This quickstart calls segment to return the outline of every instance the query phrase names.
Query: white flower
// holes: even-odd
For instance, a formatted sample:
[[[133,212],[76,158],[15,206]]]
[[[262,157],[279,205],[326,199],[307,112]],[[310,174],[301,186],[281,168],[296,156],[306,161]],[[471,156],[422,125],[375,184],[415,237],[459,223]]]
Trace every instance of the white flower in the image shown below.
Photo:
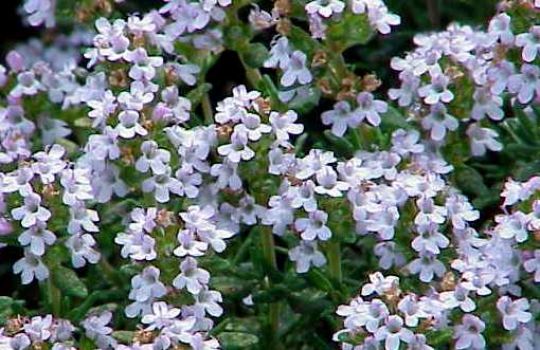
[[[424,102],[429,105],[435,105],[441,102],[444,103],[448,103],[454,99],[454,94],[447,88],[450,81],[448,77],[440,72],[435,70],[430,74],[432,75],[430,84],[423,86],[419,88],[418,93],[420,97],[424,98]]]
[[[291,51],[289,47],[289,43],[287,37],[281,37],[274,41],[270,50],[270,56],[264,63],[264,67],[269,68],[275,68],[280,67],[278,68],[284,69],[288,66],[290,59],[290,55]]]
[[[272,127],[277,140],[277,143],[281,145],[289,141],[290,137],[289,134],[298,135],[302,133],[304,129],[303,125],[299,123],[295,123],[298,116],[296,112],[290,110],[284,113],[280,113],[272,111],[269,116],[269,120]]]
[[[488,32],[493,35],[498,39],[499,39],[501,43],[505,45],[509,45],[513,44],[514,40],[514,35],[512,31],[511,24],[511,18],[507,13],[502,13],[492,18],[489,24]]]
[[[52,315],[46,315],[45,317],[37,316],[31,318],[29,323],[24,324],[24,332],[29,336],[32,341],[37,343],[47,341],[52,335],[53,328],[52,327],[52,321],[53,323]]]
[[[350,186],[346,182],[340,181],[339,182],[337,174],[330,166],[326,166],[320,170],[316,174],[316,179],[318,184],[315,188],[315,192],[323,195],[325,194],[331,197],[342,197],[342,192],[348,190]]]
[[[511,93],[516,94],[518,99],[522,104],[526,104],[530,102],[534,97],[540,93],[540,68],[534,65],[528,64],[523,64],[521,68],[521,73],[512,75],[508,79],[508,89]]]
[[[179,180],[175,178],[170,175],[171,169],[167,166],[165,171],[162,173],[155,174],[150,178],[144,180],[141,186],[143,192],[154,192],[154,196],[156,200],[160,203],[167,203],[170,199],[170,193],[176,194],[180,196],[183,195],[183,185]]]
[[[513,301],[510,297],[506,296],[501,296],[497,302],[497,308],[503,317],[503,327],[507,330],[515,330],[520,323],[524,324],[529,322],[532,318],[532,314],[528,311],[529,307],[529,303],[527,299],[523,298]]]
[[[49,150],[48,152],[39,152],[35,153],[33,157],[36,161],[36,162],[32,164],[32,168],[36,174],[38,174],[43,184],[49,184],[55,181],[55,175],[61,172],[66,166],[66,162],[61,159],[65,153],[65,149],[61,146],[55,143]]]
[[[365,118],[372,126],[378,126],[381,121],[380,115],[386,113],[388,109],[388,106],[386,102],[380,100],[376,100],[372,94],[368,92],[362,92],[357,95],[356,99],[358,106],[353,112],[355,116],[359,117],[358,123],[362,122]]]

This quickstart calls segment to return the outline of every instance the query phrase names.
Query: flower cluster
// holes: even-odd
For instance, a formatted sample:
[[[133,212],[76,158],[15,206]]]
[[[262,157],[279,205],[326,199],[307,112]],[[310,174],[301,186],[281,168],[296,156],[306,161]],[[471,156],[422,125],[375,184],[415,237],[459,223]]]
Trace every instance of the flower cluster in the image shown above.
[[[379,34],[388,35],[402,20],[380,0],[247,1],[239,0],[169,0],[142,14],[120,1],[102,0],[77,5],[78,30],[44,42],[32,40],[11,50],[0,69],[0,247],[16,258],[8,266],[25,285],[0,301],[0,349],[171,349],[304,348],[341,347],[347,350],[374,349],[535,349],[539,341],[537,285],[540,281],[540,179],[536,155],[540,153],[540,2],[527,0],[503,2],[485,30],[453,23],[443,32],[415,35],[415,50],[391,61],[391,68],[398,72],[399,86],[389,89],[387,99],[378,90],[382,84],[373,73],[359,77],[344,52]],[[30,25],[54,28],[69,4],[53,0],[25,0],[20,9]],[[224,89],[210,79],[230,52],[246,74]],[[510,156],[515,143],[531,154]],[[32,293],[27,284],[40,290],[26,305],[21,299]],[[490,152],[502,153],[471,161]]]

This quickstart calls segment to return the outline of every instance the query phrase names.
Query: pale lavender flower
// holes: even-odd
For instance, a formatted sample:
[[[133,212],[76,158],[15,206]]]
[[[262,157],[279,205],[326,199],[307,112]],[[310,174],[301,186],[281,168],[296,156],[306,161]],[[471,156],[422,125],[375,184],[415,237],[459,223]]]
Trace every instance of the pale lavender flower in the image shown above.
[[[242,160],[246,161],[251,159],[255,156],[255,152],[248,146],[248,137],[246,133],[237,132],[233,132],[231,136],[231,144],[222,145],[218,147],[218,153],[222,156],[228,157],[226,158],[233,163],[238,163]]]
[[[446,271],[444,264],[436,258],[436,255],[428,252],[420,252],[419,255],[420,257],[414,260],[407,265],[408,270],[413,274],[419,274],[419,277],[422,282],[428,283],[432,281],[434,277],[434,275],[438,277],[442,277]]]
[[[86,261],[91,264],[95,264],[99,261],[100,257],[100,253],[94,249],[96,242],[94,238],[89,234],[76,234],[69,237],[65,244],[69,250],[71,254],[71,259],[72,265],[76,268],[80,268],[86,265]]]
[[[346,101],[338,101],[334,106],[332,110],[324,112],[321,115],[322,121],[324,125],[332,125],[331,130],[333,134],[341,138],[345,133],[348,127],[354,127],[356,123],[355,124],[354,116],[350,104]]]
[[[412,340],[414,336],[413,332],[408,329],[403,327],[403,320],[400,316],[396,315],[392,315],[386,318],[384,326],[380,327],[375,333],[375,339],[379,341],[385,340],[385,350],[398,350],[400,346],[400,342],[408,343]]]
[[[148,56],[147,52],[144,48],[140,47],[132,51],[129,51],[125,54],[124,59],[132,64],[128,74],[130,78],[136,81],[140,81],[147,82],[151,80],[155,77],[156,73],[156,68],[163,66],[163,58],[159,56]]]
[[[319,210],[311,211],[308,218],[300,218],[295,221],[295,227],[301,234],[302,239],[310,241],[317,239],[324,241],[328,240],[331,237],[332,233],[326,225],[328,219],[328,215],[326,212]]]
[[[315,188],[315,192],[319,194],[326,195],[333,197],[341,197],[343,191],[347,191],[350,187],[348,183],[338,180],[337,173],[330,167],[326,166],[320,170],[316,174],[317,185]]]
[[[166,170],[160,174],[155,174],[151,177],[143,181],[141,187],[143,192],[154,192],[154,198],[160,203],[167,203],[170,199],[170,193],[172,193],[181,196],[184,194],[184,189],[182,183],[176,178],[171,176],[171,169],[167,166]]]
[[[304,182],[299,186],[291,186],[288,191],[287,196],[291,198],[291,206],[296,209],[303,208],[307,212],[314,212],[317,208],[317,202],[315,198],[315,185],[313,181],[309,180]]]
[[[528,33],[523,33],[516,36],[516,40],[515,42],[517,47],[523,47],[522,57],[525,62],[533,62],[537,56],[540,50],[540,25],[535,25],[530,28]]]
[[[535,273],[534,276],[534,281],[538,283],[539,281],[540,283],[540,249],[536,249],[534,252],[534,256],[531,258],[525,261],[523,264],[524,269],[529,273]]]
[[[306,4],[305,7],[306,12],[310,15],[316,15],[320,16],[324,18],[328,18],[335,14],[342,13],[345,8],[345,4],[340,0],[315,0]]]
[[[435,105],[441,103],[448,103],[454,99],[454,95],[448,88],[449,82],[450,84],[450,79],[440,71],[434,70],[436,71],[431,72],[431,83],[427,85],[423,86],[419,88],[418,93],[420,97],[424,98],[424,102],[429,105]]]
[[[540,68],[536,66],[529,64],[523,64],[521,68],[521,72],[517,74],[513,75],[508,78],[508,89],[511,93],[516,94],[518,99],[522,104],[526,104],[530,102],[536,95],[540,95]]]
[[[402,156],[406,156],[411,154],[415,154],[422,153],[425,148],[420,142],[420,133],[416,130],[411,130],[397,129],[392,135],[392,146],[391,151],[396,153]]]
[[[495,36],[503,45],[511,46],[514,42],[514,35],[512,31],[511,24],[511,17],[505,13],[501,13],[491,19],[488,29],[488,33]]]
[[[28,23],[32,26],[39,26],[43,24],[48,28],[54,27],[56,23],[55,18],[56,4],[55,0],[25,0],[23,7],[23,9],[27,16]]]
[[[388,292],[395,291],[399,289],[399,278],[395,276],[384,276],[381,272],[376,272],[369,275],[370,282],[363,285],[361,293],[363,296],[367,296],[376,293],[379,295],[383,295]]]
[[[507,239],[515,239],[519,243],[523,242],[527,240],[529,235],[527,228],[527,217],[523,212],[517,211],[509,215],[502,215],[496,216],[495,221],[497,222],[497,226],[494,229],[494,233],[502,238]]]
[[[52,321],[53,323],[52,315],[47,315],[44,317],[38,316],[32,317],[28,323],[24,324],[24,331],[30,338],[33,342],[38,343],[47,341],[52,336],[53,326]]]
[[[161,329],[172,324],[173,320],[180,314],[180,309],[174,308],[175,307],[170,308],[166,302],[154,302],[152,306],[152,312],[154,313],[143,315],[141,322],[148,325],[145,329],[151,331],[157,329]]]
[[[495,130],[488,128],[484,128],[475,123],[469,126],[466,132],[470,139],[471,154],[474,156],[484,156],[487,150],[498,152],[503,149],[503,144],[496,140],[499,135]]]
[[[447,209],[448,216],[451,221],[454,228],[459,229],[464,229],[468,226],[468,222],[476,221],[480,216],[479,211],[474,209],[465,196],[457,194],[453,194],[446,198],[445,205]]]
[[[497,308],[502,315],[503,319],[503,327],[507,330],[511,331],[516,329],[520,323],[524,324],[529,322],[532,318],[532,314],[528,312],[529,308],[529,303],[527,299],[523,298],[518,299],[514,301],[508,296],[503,296],[498,299],[497,304]]]
[[[45,252],[45,247],[52,245],[56,241],[56,237],[51,231],[47,230],[45,223],[39,221],[28,229],[22,232],[18,238],[19,243],[23,246],[29,246],[29,251],[33,254],[37,256],[42,256]]]
[[[210,275],[207,271],[203,269],[198,267],[197,261],[191,257],[187,257],[181,262],[180,267],[181,272],[173,281],[173,286],[178,289],[182,289],[187,288],[188,292],[195,295],[200,293],[207,284],[208,286]]]
[[[73,234],[81,233],[85,231],[88,232],[98,232],[99,228],[93,223],[99,221],[99,217],[97,211],[86,208],[84,204],[80,202],[73,204],[69,209],[70,215],[70,219],[68,223],[67,228],[68,233]]]
[[[147,92],[143,83],[139,81],[135,81],[131,83],[129,92],[125,91],[120,93],[117,99],[120,104],[124,109],[129,110],[141,111],[145,105],[151,102],[154,98],[154,94],[151,92]]]
[[[306,62],[307,58],[303,52],[299,51],[294,51],[291,55],[288,63],[284,70],[283,76],[282,76],[280,81],[283,86],[288,87],[292,86],[296,82],[302,85],[307,84],[311,82],[313,78],[311,73],[306,66]]]
[[[41,258],[31,253],[29,249],[24,249],[24,257],[13,264],[13,270],[15,274],[21,274],[21,278],[22,284],[28,284],[32,282],[34,278],[39,281],[43,281],[49,277],[49,271],[42,261]]]
[[[299,245],[291,249],[288,254],[291,261],[295,262],[296,266],[296,272],[300,273],[304,273],[308,272],[311,266],[320,267],[326,264],[326,259],[324,255],[318,250],[316,242],[300,241]]]
[[[486,343],[484,338],[481,333],[485,330],[485,323],[479,318],[475,316],[470,314],[465,314],[462,319],[462,324],[458,325],[454,328],[454,339],[457,339],[455,346],[455,348],[459,350],[463,349],[480,350],[485,349]]]
[[[115,348],[117,344],[115,340],[110,336],[114,330],[112,328],[107,326],[112,320],[112,314],[109,310],[99,315],[87,317],[82,323],[82,327],[84,328],[86,336],[91,339],[94,340],[100,349],[111,349]]]
[[[191,230],[182,230],[178,232],[177,238],[179,245],[173,252],[176,256],[183,257],[187,256],[187,255],[196,257],[205,255],[208,248],[208,242],[203,242],[197,239],[194,234]]]
[[[375,28],[382,34],[389,34],[391,31],[391,26],[395,26],[401,24],[401,18],[397,15],[389,12],[387,7],[383,5],[384,6],[374,6],[369,8],[368,14],[368,18],[371,25]]]
[[[119,136],[123,138],[130,139],[138,135],[143,136],[147,136],[148,132],[139,122],[139,112],[132,110],[126,110],[119,113],[118,118],[119,122],[116,126],[115,129]]]
[[[454,308],[459,307],[464,312],[471,312],[476,309],[476,305],[474,301],[469,296],[469,290],[465,288],[460,284],[458,284],[453,291],[449,291],[440,293],[440,299],[444,305],[448,308]]]
[[[448,238],[444,235],[438,231],[438,225],[433,223],[428,225],[421,225],[417,227],[419,234],[411,243],[412,248],[417,252],[421,252],[425,251],[430,252],[434,254],[440,254],[440,248],[447,248],[450,242]]]
[[[502,110],[503,104],[503,100],[499,95],[493,94],[491,90],[487,87],[477,88],[473,94],[473,98],[475,102],[472,109],[471,113],[471,117],[476,120],[482,120],[486,116],[495,121],[503,120],[504,116],[504,111]]]
[[[431,109],[430,114],[423,118],[421,122],[423,128],[430,131],[430,136],[432,140],[437,141],[441,141],[446,137],[447,130],[452,131],[456,130],[458,128],[459,124],[458,120],[454,117],[447,113],[446,107],[443,104],[439,103],[432,106]]]
[[[290,138],[290,134],[294,135],[298,135],[302,133],[304,129],[303,125],[299,123],[295,123],[298,117],[297,113],[291,110],[284,113],[280,113],[272,111],[270,114],[269,119],[271,125],[277,141],[276,143],[280,145],[287,144]]]
[[[101,128],[105,126],[109,117],[116,111],[117,107],[116,98],[110,90],[107,90],[101,98],[97,99],[93,99],[86,102],[86,103],[92,110],[88,114],[89,117],[93,119],[92,127],[97,128],[97,127]]]
[[[28,196],[34,192],[30,181],[31,181],[34,176],[34,172],[31,167],[20,166],[17,170],[6,175],[2,174],[0,176],[0,192],[5,193],[9,193],[18,192],[22,196]]]
[[[418,298],[415,294],[408,294],[401,299],[398,304],[398,310],[404,315],[405,319],[405,324],[409,327],[414,327],[418,326],[420,318],[428,318],[429,316],[421,307]]]
[[[387,241],[383,242],[377,243],[374,249],[374,254],[379,257],[379,266],[383,269],[388,270],[394,266],[399,267],[403,266],[405,263],[405,257],[397,250],[397,246],[395,242]]]
[[[147,172],[150,168],[154,174],[164,174],[167,170],[167,166],[170,161],[170,152],[165,149],[161,149],[156,142],[152,140],[147,140],[149,141],[144,141],[141,145],[141,150],[142,154],[140,158],[136,161],[135,167],[138,171],[143,172]]]
[[[290,55],[291,51],[289,47],[289,40],[285,37],[281,37],[274,41],[270,50],[270,56],[264,63],[264,67],[269,68],[275,68],[280,67],[278,68],[284,69],[288,66],[290,59]]]
[[[56,174],[60,173],[66,166],[66,162],[61,159],[65,153],[65,149],[61,146],[55,143],[47,152],[43,151],[35,153],[33,157],[36,161],[32,166],[34,173],[39,175],[42,183],[47,184],[54,182]]]
[[[353,113],[359,118],[358,123],[362,122],[363,120],[367,120],[371,125],[376,126],[380,125],[381,119],[380,115],[386,113],[388,109],[387,103],[381,100],[376,100],[372,94],[368,92],[362,92],[357,95],[356,99],[358,106]]]
[[[403,107],[410,106],[416,97],[420,83],[420,78],[419,78],[411,72],[407,71],[403,71],[400,75],[401,85],[399,89],[392,88],[388,90],[389,97],[393,100],[397,100],[399,105]]]
[[[157,253],[155,250],[155,240],[154,238],[139,231],[140,232],[119,233],[115,239],[115,243],[119,244],[123,246],[121,250],[121,256],[125,258],[129,256],[131,259],[138,260],[153,260],[157,257]]]
[[[14,209],[10,212],[15,220],[21,220],[21,225],[26,228],[33,226],[39,221],[43,222],[47,222],[51,216],[51,212],[46,208],[41,206],[41,197],[35,193],[31,193],[24,197],[24,202],[22,206]]]

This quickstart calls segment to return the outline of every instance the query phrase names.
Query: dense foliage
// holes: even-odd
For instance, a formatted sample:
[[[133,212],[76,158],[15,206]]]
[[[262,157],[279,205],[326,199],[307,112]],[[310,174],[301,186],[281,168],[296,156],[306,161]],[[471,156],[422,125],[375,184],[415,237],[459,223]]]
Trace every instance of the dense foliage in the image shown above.
[[[43,37],[12,47],[0,68],[0,270],[6,295],[0,298],[0,349],[336,349],[356,350],[379,349],[540,349],[540,0],[480,1],[476,4],[425,1],[339,0],[166,0],[162,3],[121,0],[25,0],[19,10],[28,25],[43,29]]]

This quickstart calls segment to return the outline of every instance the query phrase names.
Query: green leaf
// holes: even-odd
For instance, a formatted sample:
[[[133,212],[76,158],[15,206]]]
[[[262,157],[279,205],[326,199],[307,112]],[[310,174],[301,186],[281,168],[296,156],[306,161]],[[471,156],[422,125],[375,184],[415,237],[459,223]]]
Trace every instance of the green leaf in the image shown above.
[[[223,332],[217,336],[224,350],[240,350],[255,349],[259,342],[259,338],[255,335],[247,333],[233,332]]]
[[[388,106],[388,111],[381,115],[381,128],[385,131],[394,131],[398,129],[413,129],[413,126],[409,123],[408,123],[406,119],[399,110],[391,106]]]
[[[82,298],[86,298],[88,295],[88,291],[85,285],[79,278],[75,272],[71,269],[63,266],[56,266],[52,268],[52,276],[54,285],[65,295],[75,297]]]
[[[264,62],[268,57],[269,54],[267,48],[263,44],[259,43],[255,43],[249,45],[247,49],[240,52],[244,61],[249,67],[256,69],[262,67]]]
[[[364,44],[368,42],[373,35],[373,31],[366,15],[358,15],[347,11],[339,21],[331,21],[326,32],[326,40],[331,48],[337,49],[340,53],[355,45]]]

